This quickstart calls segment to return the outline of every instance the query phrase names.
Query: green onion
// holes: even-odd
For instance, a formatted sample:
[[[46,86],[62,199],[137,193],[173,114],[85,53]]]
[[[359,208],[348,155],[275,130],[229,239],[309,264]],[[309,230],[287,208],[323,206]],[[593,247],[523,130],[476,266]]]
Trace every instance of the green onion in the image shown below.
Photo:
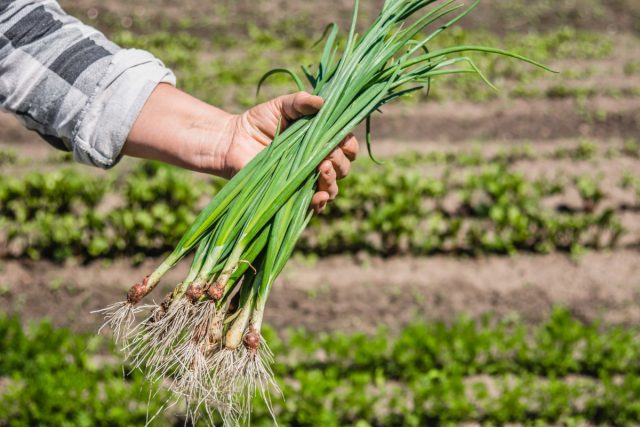
[[[429,50],[427,45],[443,31],[456,23],[477,6],[478,1],[426,35],[425,30],[461,8],[450,0],[430,9],[426,8],[438,0],[387,0],[377,18],[362,35],[356,32],[359,1],[355,0],[353,18],[345,45],[341,50],[337,45],[338,26],[332,23],[324,32],[325,44],[315,72],[307,67],[301,69],[313,92],[325,100],[323,108],[314,117],[304,117],[276,136],[274,141],[229,182],[200,214],[167,259],[150,276],[130,289],[127,300],[104,309],[106,321],[124,342],[123,348],[134,367],[144,369],[151,382],[173,377],[170,388],[187,400],[191,416],[195,418],[201,408],[218,410],[228,425],[249,419],[253,397],[259,393],[270,407],[269,391],[277,389],[270,366],[272,355],[260,334],[266,302],[272,286],[291,255],[296,242],[311,218],[309,206],[318,179],[317,166],[359,123],[366,122],[367,144],[370,153],[370,122],[372,114],[385,104],[431,84],[434,79],[443,75],[476,74],[486,83],[491,84],[469,57],[452,55],[469,52],[481,52],[514,58],[551,71],[545,66],[525,57],[496,48],[468,45]],[[195,248],[195,254],[189,274],[181,284],[134,329],[131,325],[140,309],[137,304],[155,288],[164,274]],[[279,68],[266,73],[259,83],[258,88],[272,75],[282,73],[291,77],[298,88],[303,89],[302,80],[292,71]],[[414,15],[418,15],[410,25],[406,20]]]

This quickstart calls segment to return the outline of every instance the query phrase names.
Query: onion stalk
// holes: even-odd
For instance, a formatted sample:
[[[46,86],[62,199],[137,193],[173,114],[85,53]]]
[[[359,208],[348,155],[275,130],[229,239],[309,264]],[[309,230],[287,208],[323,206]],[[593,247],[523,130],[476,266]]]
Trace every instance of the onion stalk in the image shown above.
[[[470,57],[452,55],[479,52],[510,57],[550,71],[547,67],[529,58],[496,48],[468,45],[429,50],[427,45],[443,31],[455,24],[478,5],[479,0],[455,15],[462,6],[454,4],[455,0],[386,0],[376,20],[361,35],[356,32],[359,1],[355,0],[353,19],[343,49],[337,45],[338,28],[335,23],[327,27],[321,40],[326,40],[315,72],[305,66],[301,68],[314,94],[324,98],[324,106],[315,116],[303,117],[283,131],[221,190],[198,216],[173,251],[151,275],[132,287],[126,300],[104,310],[106,321],[125,342],[124,349],[133,366],[144,370],[151,381],[158,381],[167,376],[173,378],[170,388],[189,402],[194,418],[200,408],[217,409],[229,426],[250,419],[251,401],[259,393],[271,409],[269,391],[278,389],[270,367],[272,356],[260,333],[267,299],[273,284],[293,252],[296,242],[311,218],[309,206],[318,178],[317,167],[359,123],[366,122],[367,147],[371,156],[370,117],[385,104],[423,88],[430,89],[433,79],[444,75],[475,74],[490,84]],[[195,254],[188,277],[138,326],[132,326],[140,301],[156,287],[163,275],[194,249]],[[259,81],[258,88],[272,75],[283,73],[291,77],[301,91],[306,87],[293,71],[279,68],[269,72]],[[424,30],[448,16],[454,17],[426,35]],[[417,15],[410,25],[406,20]]]

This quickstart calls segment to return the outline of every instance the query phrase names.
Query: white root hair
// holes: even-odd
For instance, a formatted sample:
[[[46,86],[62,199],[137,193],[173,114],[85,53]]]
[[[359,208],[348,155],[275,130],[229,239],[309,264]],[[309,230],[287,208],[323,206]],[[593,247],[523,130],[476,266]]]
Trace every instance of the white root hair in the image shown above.
[[[265,403],[273,419],[275,425],[277,425],[276,416],[274,411],[271,397],[272,392],[282,397],[283,393],[275,380],[275,376],[271,367],[274,361],[273,354],[264,340],[261,338],[260,345],[257,350],[243,347],[239,349],[239,353],[234,365],[236,376],[236,399],[244,419],[250,424],[250,418],[252,410],[252,402],[258,394]]]
[[[137,314],[155,306],[146,305],[137,307],[127,301],[121,301],[110,305],[102,309],[91,311],[91,314],[99,314],[103,316],[104,322],[98,330],[98,335],[107,327],[112,330],[115,341],[125,347],[128,343],[129,338],[134,334],[135,330],[133,326],[135,322]]]
[[[178,399],[186,403],[186,423],[195,424],[203,414],[213,426],[213,411],[219,412],[225,426],[236,426],[242,424],[250,424],[253,400],[259,395],[264,401],[276,425],[276,419],[271,397],[273,392],[282,395],[271,368],[273,361],[273,354],[261,336],[258,347],[249,348],[243,339],[244,344],[235,349],[224,347],[222,343],[224,311],[217,311],[215,301],[193,303],[185,297],[174,300],[169,306],[161,305],[135,307],[126,301],[117,303],[96,312],[104,315],[105,323],[100,330],[108,326],[112,329],[116,340],[123,344],[122,348],[131,370],[140,370],[151,383],[158,383],[169,377],[168,387],[174,394],[175,398],[165,404],[174,405]],[[133,328],[137,313],[153,307],[148,317]]]
[[[194,426],[196,424],[200,414],[200,410],[204,408],[212,425],[213,416],[208,402],[215,400],[213,396],[213,390],[210,390],[207,385],[211,383],[210,372],[208,368],[206,357],[197,345],[189,343],[184,351],[187,363],[182,359],[178,359],[180,363],[179,368],[181,372],[175,375],[174,379],[169,386],[170,390],[184,399],[186,406],[186,411],[187,421],[191,421]]]
[[[235,385],[234,366],[238,353],[238,349],[223,348],[211,355],[209,365],[212,373],[213,389],[216,390],[216,401],[211,403],[218,406],[218,411],[223,421],[224,426],[236,426],[240,424],[241,413],[235,401],[234,397],[236,393]]]
[[[138,369],[144,371],[145,375],[150,382],[157,382],[174,372],[178,367],[180,362],[175,356],[176,348],[180,348],[189,337],[188,333],[195,325],[193,305],[183,297],[173,303],[162,317],[157,317],[158,311],[154,312],[142,323],[128,346],[123,349],[126,358],[130,365],[132,370]]]
[[[215,403],[222,418],[225,426],[250,425],[250,420],[253,400],[259,395],[265,403],[276,425],[276,416],[271,399],[272,393],[282,396],[282,392],[276,381],[271,366],[273,362],[273,354],[262,338],[258,349],[250,349],[243,345],[236,349],[224,348],[214,354],[211,359],[210,367],[213,371],[212,375],[216,392],[216,399]]]

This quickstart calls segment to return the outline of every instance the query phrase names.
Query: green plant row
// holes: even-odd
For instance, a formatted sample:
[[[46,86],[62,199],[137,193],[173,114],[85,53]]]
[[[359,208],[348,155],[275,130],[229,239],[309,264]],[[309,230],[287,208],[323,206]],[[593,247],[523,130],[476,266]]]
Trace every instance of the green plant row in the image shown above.
[[[486,32],[470,32],[457,28],[438,41],[445,46],[454,43],[466,43],[472,35],[474,40],[492,45],[513,47],[516,53],[530,55],[534,53],[536,58],[542,58],[547,63],[557,60],[573,59],[578,60],[590,60],[606,58],[612,54],[614,45],[611,37],[601,37],[596,33],[581,31],[568,26],[544,33],[533,32],[525,35],[516,33],[499,36]],[[516,84],[502,94],[486,86],[478,85],[471,79],[448,79],[437,82],[431,95],[437,99],[449,100],[453,99],[483,101],[505,96],[513,98],[548,97],[558,97],[552,92],[538,92],[532,81],[541,75],[538,71],[528,72],[519,64],[508,64],[475,55],[470,55],[477,64],[497,86],[504,89],[504,83],[509,82]],[[577,79],[589,77],[590,72],[584,68],[577,70],[563,70],[563,74],[557,84],[561,84],[567,77],[567,72]],[[584,96],[579,91],[565,96]]]
[[[526,425],[577,425],[587,423],[622,426],[636,424],[640,419],[640,407],[637,400],[640,394],[640,378],[633,374],[615,378],[602,377],[598,381],[581,379],[570,381],[555,378],[545,379],[530,375],[469,379],[435,370],[425,373],[423,377],[406,385],[388,381],[374,374],[362,373],[350,373],[345,376],[337,376],[330,371],[316,369],[308,371],[299,371],[292,380],[294,385],[284,386],[282,391],[287,395],[296,395],[293,401],[273,404],[281,425],[304,426],[397,426],[460,425],[466,423],[479,423],[483,425],[502,425],[516,423]],[[269,422],[258,416],[254,425],[269,426]]]
[[[52,426],[75,427],[144,425],[148,410],[152,413],[159,409],[161,401],[152,399],[147,403],[149,392],[154,391],[138,373],[129,374],[124,382],[122,369],[114,358],[115,350],[106,348],[106,340],[85,334],[77,335],[65,329],[55,329],[48,321],[33,325],[25,332],[18,318],[0,317],[0,426]]]
[[[624,231],[613,208],[601,208],[602,202],[607,196],[597,177],[583,175],[570,178],[538,179],[530,180],[512,169],[509,162],[498,160],[486,163],[473,156],[459,156],[458,161],[473,166],[460,172],[449,164],[450,157],[445,157],[444,173],[436,176],[427,173],[430,163],[439,156],[405,154],[389,159],[382,167],[365,161],[357,163],[353,174],[343,182],[341,194],[324,215],[314,218],[297,246],[299,250],[321,254],[352,252],[362,250],[378,255],[452,253],[509,253],[524,251],[544,253],[555,250],[577,250],[583,247],[612,247]],[[160,254],[170,249],[192,220],[201,199],[214,193],[220,186],[220,181],[198,179],[173,167],[142,161],[131,173],[124,175],[92,176],[72,168],[49,172],[33,172],[21,177],[0,176],[0,224],[3,230],[0,243],[6,256],[63,260],[70,257],[85,259]],[[580,206],[552,208],[546,202],[551,198],[560,196],[569,190],[578,192],[582,198]],[[638,192],[629,184],[627,191]]]
[[[220,186],[220,182],[199,180],[180,170],[154,162],[142,162],[131,172],[119,177],[114,175],[94,176],[74,168],[67,168],[45,173],[33,172],[21,177],[0,176],[0,223],[4,232],[4,244],[9,252],[15,256],[25,255],[33,259],[48,258],[60,260],[75,256],[87,259],[101,257],[142,254],[157,255],[166,251],[174,241],[178,241],[195,216],[199,200],[205,195],[214,193]]]
[[[404,426],[449,425],[471,422],[499,425],[514,423],[533,425],[593,423],[623,426],[640,423],[640,332],[635,328],[610,327],[582,323],[558,308],[544,324],[532,328],[515,319],[498,321],[487,318],[481,323],[462,318],[448,326],[440,323],[419,323],[408,327],[395,337],[382,330],[373,336],[337,333],[314,335],[304,331],[290,331],[285,339],[278,339],[272,331],[268,333],[269,341],[279,355],[274,368],[287,400],[275,398],[273,404],[281,425],[312,426]],[[124,426],[144,424],[147,414],[154,414],[167,396],[162,389],[151,390],[136,372],[127,374],[123,383],[118,359],[101,339],[54,328],[47,322],[32,326],[26,333],[17,319],[0,318],[0,397],[0,426]],[[259,426],[273,425],[271,417],[262,403],[257,401],[251,424]],[[151,425],[168,425],[180,423],[176,416],[182,409],[179,404],[175,410],[157,418]]]
[[[612,159],[627,157],[636,159],[640,158],[640,142],[634,139],[628,139],[620,145],[610,145],[605,149],[599,147],[597,142],[584,138],[571,145],[561,146],[548,151],[540,151],[531,143],[516,144],[508,147],[502,147],[494,153],[489,154],[485,153],[481,144],[467,150],[435,150],[424,152],[411,151],[394,155],[394,162],[400,162],[409,168],[423,164],[443,165],[464,167],[481,166],[490,163],[495,163],[507,166],[524,161],[555,160],[567,159],[575,162],[582,161],[593,161],[601,158]]]
[[[591,177],[581,176],[568,181],[541,179],[531,181],[503,164],[489,164],[477,170],[456,175],[446,172],[440,177],[424,177],[422,170],[408,168],[401,160],[397,162],[389,161],[383,166],[358,166],[367,170],[354,172],[345,184],[343,193],[328,210],[327,214],[316,218],[312,222],[311,232],[304,234],[298,247],[304,251],[326,253],[335,253],[362,249],[376,254],[393,255],[398,253],[427,254],[440,252],[489,253],[509,253],[524,251],[544,253],[555,250],[577,250],[585,246],[598,248],[615,245],[623,230],[614,209],[597,209],[605,195],[600,183]],[[582,197],[582,206],[569,209],[551,209],[545,205],[545,200],[563,193],[574,187]]]
[[[311,64],[315,55],[313,50],[314,38],[280,34],[249,24],[245,42],[240,47],[232,40],[216,37],[212,40],[207,40],[188,31],[173,32],[157,31],[146,34],[135,34],[129,31],[119,31],[112,35],[114,41],[126,47],[146,49],[155,54],[176,72],[180,87],[213,104],[228,107],[247,107],[254,104],[255,86],[262,74],[259,70],[296,64]],[[562,27],[544,32],[531,32],[525,35],[513,33],[503,37],[487,32],[469,31],[458,28],[442,36],[433,47],[460,45],[470,40],[483,45],[497,46],[537,58],[546,63],[556,60],[590,60],[608,58],[613,53],[614,41],[609,35],[566,27]],[[564,88],[541,93],[528,93],[526,88],[532,88],[531,80],[541,75],[515,62],[497,60],[491,56],[470,54],[481,69],[486,72],[488,78],[500,85],[505,82],[514,82],[513,88],[503,87],[506,95],[513,97],[557,97]],[[502,95],[488,87],[479,84],[473,79],[443,79],[438,81],[430,95],[436,99],[453,99],[482,101],[496,98]],[[591,72],[584,67],[580,67],[575,70],[563,70],[578,78],[588,78]],[[289,80],[276,78],[272,82],[277,86],[291,85]],[[570,93],[565,91],[560,94],[565,97],[586,95],[579,90]],[[230,49],[234,51],[233,56],[220,53]],[[418,100],[424,99],[424,95],[418,95]],[[587,92],[596,89],[586,88]]]
[[[450,324],[438,322],[411,324],[394,336],[382,327],[375,335],[334,333],[315,334],[302,330],[288,331],[286,340],[279,339],[271,333],[268,340],[273,351],[284,353],[282,363],[275,367],[278,375],[284,377],[292,375],[296,372],[315,369],[330,369],[338,377],[347,375],[351,372],[370,372],[396,382],[409,383],[432,371],[468,377],[484,375],[517,376],[530,374],[550,378],[561,378],[574,375],[594,378],[618,376],[631,373],[640,375],[640,336],[638,330],[604,326],[598,323],[586,324],[576,319],[565,309],[555,308],[543,323],[535,327],[528,326],[517,318],[497,320],[489,316],[478,321],[462,316]]]
[[[635,194],[635,207],[640,209],[640,175],[635,175],[627,171],[623,176],[620,183],[620,187],[625,190],[632,190]]]
[[[109,35],[125,27],[138,34],[145,34],[162,30],[171,32],[186,31],[206,39],[212,38],[215,47],[241,46],[252,39],[247,37],[258,22],[262,31],[275,34],[286,40],[297,41],[316,36],[316,32],[322,30],[316,16],[328,10],[337,18],[341,27],[348,25],[350,17],[348,7],[338,1],[328,2],[327,6],[319,8],[314,4],[296,9],[295,13],[265,13],[269,6],[268,0],[259,0],[248,7],[241,3],[215,3],[195,8],[184,8],[178,13],[173,9],[142,9],[131,16],[131,21],[123,20],[121,11],[116,8],[101,9],[98,15],[90,18],[89,23],[97,26]],[[574,28],[590,29],[610,31],[614,26],[617,32],[640,32],[640,24],[631,19],[626,20],[620,18],[637,16],[639,9],[635,0],[585,0],[580,3],[551,3],[545,0],[513,0],[506,3],[487,4],[480,9],[477,15],[470,18],[466,25],[475,28],[481,28],[501,34],[513,32],[525,35],[533,30],[563,28],[569,25]],[[87,11],[83,5],[65,0],[63,7],[81,19],[86,19]],[[375,8],[366,8],[362,12],[364,19],[372,19]]]

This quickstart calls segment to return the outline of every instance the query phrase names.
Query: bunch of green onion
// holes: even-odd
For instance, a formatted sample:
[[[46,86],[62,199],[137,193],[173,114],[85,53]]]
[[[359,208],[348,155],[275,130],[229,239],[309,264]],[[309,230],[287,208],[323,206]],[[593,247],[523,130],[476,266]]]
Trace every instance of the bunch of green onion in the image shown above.
[[[324,106],[315,116],[303,117],[282,132],[223,188],[200,214],[173,251],[154,272],[129,290],[126,300],[104,309],[106,324],[112,327],[133,367],[143,369],[152,381],[171,377],[171,389],[186,399],[194,416],[203,407],[207,411],[218,410],[227,424],[235,424],[249,416],[254,395],[261,394],[269,404],[269,392],[277,389],[270,367],[272,356],[260,333],[266,303],[271,287],[288,260],[300,235],[311,218],[310,203],[318,179],[317,166],[361,122],[366,122],[367,144],[370,153],[370,116],[384,104],[424,87],[429,88],[434,77],[472,72],[488,82],[470,58],[457,54],[476,51],[509,56],[546,69],[543,65],[521,56],[495,48],[465,45],[430,51],[428,46],[438,35],[471,11],[478,1],[446,22],[440,21],[461,8],[451,0],[386,0],[378,17],[362,35],[356,32],[358,4],[355,0],[355,10],[344,48],[337,45],[338,25],[330,24],[323,36],[325,42],[320,61],[315,70],[302,67],[313,93],[324,98]],[[196,251],[188,276],[134,328],[135,315],[143,309],[139,304],[158,284],[165,273],[192,251]],[[277,69],[266,74],[261,82],[274,73],[286,73],[293,78],[301,91],[305,88],[302,82],[291,70]],[[427,36],[422,34],[425,29],[439,23]],[[418,15],[410,24],[408,18]],[[432,3],[442,3],[428,9]]]

